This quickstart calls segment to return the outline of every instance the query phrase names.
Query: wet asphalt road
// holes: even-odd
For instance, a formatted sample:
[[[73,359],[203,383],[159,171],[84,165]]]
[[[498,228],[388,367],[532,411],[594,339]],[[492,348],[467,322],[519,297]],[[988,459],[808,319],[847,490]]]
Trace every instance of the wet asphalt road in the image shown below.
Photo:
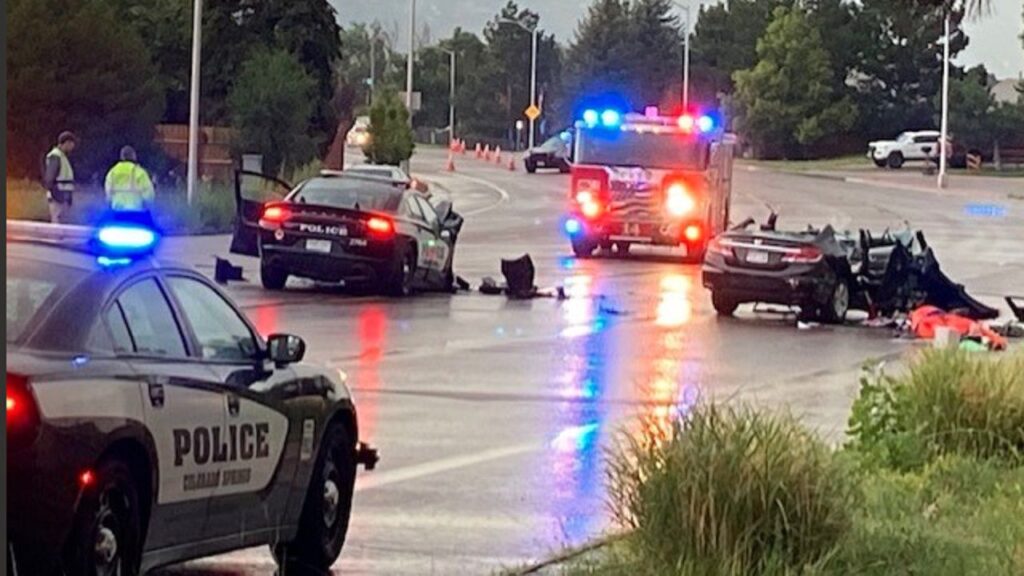
[[[475,284],[485,275],[500,277],[499,258],[532,255],[540,287],[564,284],[571,298],[514,302],[482,294],[422,295],[413,300],[397,301],[302,285],[284,293],[266,293],[256,284],[234,284],[230,290],[264,333],[283,331],[301,334],[309,344],[308,358],[346,371],[359,409],[361,430],[383,455],[379,469],[359,477],[349,540],[334,571],[339,574],[487,574],[534,560],[597,535],[610,526],[604,502],[604,452],[619,431],[661,425],[697,398],[743,398],[766,406],[787,406],[831,439],[839,439],[856,388],[858,367],[868,358],[895,358],[913,346],[882,331],[853,326],[798,331],[790,318],[743,309],[734,320],[717,320],[696,266],[679,264],[679,255],[652,255],[632,260],[574,260],[558,225],[569,178],[555,173],[528,175],[460,156],[456,174],[443,173],[444,153],[427,149],[414,160],[414,170],[432,179],[437,195],[449,195],[467,220],[457,253],[457,272]],[[781,227],[832,222],[843,228],[899,226],[906,219],[925,230],[947,272],[989,303],[1024,283],[1024,202],[1001,195],[972,196],[882,188],[736,168],[733,217],[765,216],[764,201],[782,208]],[[273,562],[265,549],[253,549],[196,562],[163,573],[178,576],[263,576],[273,574]],[[168,240],[163,250],[212,274],[212,254],[227,255],[225,237]],[[256,279],[256,261],[231,257]],[[1005,211],[978,210],[977,204],[1002,206]]]

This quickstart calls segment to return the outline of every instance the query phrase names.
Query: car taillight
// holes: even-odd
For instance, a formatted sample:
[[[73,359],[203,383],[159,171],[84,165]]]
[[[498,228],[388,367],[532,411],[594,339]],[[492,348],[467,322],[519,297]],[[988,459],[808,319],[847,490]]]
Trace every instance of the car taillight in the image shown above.
[[[601,215],[603,211],[603,205],[598,195],[590,191],[581,191],[576,194],[575,199],[583,216],[589,219],[594,219]]]
[[[291,212],[286,206],[278,205],[271,205],[264,208],[259,220],[259,224],[264,227],[275,228],[280,227],[282,223],[291,217]]]
[[[732,247],[723,243],[720,239],[716,237],[710,240],[706,249],[708,253],[714,253],[731,259],[734,255]]]
[[[786,263],[814,263],[820,261],[823,257],[823,253],[819,248],[812,246],[805,246],[797,249],[788,250],[782,257],[782,261]]]
[[[371,217],[366,223],[367,229],[375,234],[386,235],[393,233],[394,229],[393,223],[389,219],[378,217]]]
[[[8,439],[12,445],[21,445],[30,442],[37,429],[39,418],[36,406],[28,387],[28,383],[25,377],[8,373],[6,377],[6,423]]]
[[[694,242],[700,240],[703,235],[703,229],[698,225],[690,225],[685,228],[684,235],[687,241]]]

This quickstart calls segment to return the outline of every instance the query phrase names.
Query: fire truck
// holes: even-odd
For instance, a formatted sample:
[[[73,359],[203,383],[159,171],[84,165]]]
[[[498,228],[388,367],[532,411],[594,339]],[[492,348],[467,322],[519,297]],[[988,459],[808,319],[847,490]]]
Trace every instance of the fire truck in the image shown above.
[[[687,260],[698,262],[702,260],[708,241],[728,227],[731,194],[734,136],[725,132],[718,117],[711,113],[665,116],[650,108],[642,114],[622,112],[616,109],[586,109],[577,124],[568,213],[562,222],[577,257],[589,257],[597,252],[628,254],[632,245],[685,246]]]

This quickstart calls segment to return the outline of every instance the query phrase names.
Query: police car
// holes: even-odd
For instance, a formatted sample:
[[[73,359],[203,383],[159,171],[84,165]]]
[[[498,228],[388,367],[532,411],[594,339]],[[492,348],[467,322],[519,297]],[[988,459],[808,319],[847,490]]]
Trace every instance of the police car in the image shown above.
[[[189,269],[157,262],[149,255],[159,235],[136,223],[113,222],[90,228],[8,221],[6,399],[8,506],[8,574],[135,575],[160,565],[267,543],[285,572],[323,572],[337,559],[346,538],[357,466],[374,467],[377,452],[360,443],[355,409],[343,375],[301,363],[306,344],[297,336],[276,333],[264,339],[230,299],[205,277]]]

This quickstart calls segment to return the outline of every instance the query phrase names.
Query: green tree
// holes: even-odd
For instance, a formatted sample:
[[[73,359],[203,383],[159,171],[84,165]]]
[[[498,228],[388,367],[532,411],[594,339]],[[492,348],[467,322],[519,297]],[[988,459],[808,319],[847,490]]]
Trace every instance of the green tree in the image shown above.
[[[640,109],[649,104],[661,104],[678,89],[681,37],[677,18],[672,15],[672,4],[667,0],[639,0],[633,3],[623,0],[595,0],[577,27],[575,38],[567,53],[567,93],[580,97],[584,95],[613,94],[625,100],[631,108]]]
[[[367,156],[372,163],[379,164],[397,165],[411,158],[414,149],[413,136],[409,123],[409,117],[407,109],[394,93],[389,93],[378,94],[370,111],[370,143],[365,150]]]
[[[7,4],[8,26],[7,122],[8,168],[12,175],[38,177],[42,158],[62,130],[72,130],[79,135],[80,141],[73,160],[80,180],[105,171],[117,158],[119,147],[129,144],[139,147],[144,159],[156,124],[164,113],[162,87],[145,45],[137,33],[121,26],[119,17],[107,2],[100,0],[12,0]],[[55,14],[60,14],[59,32],[53,26]]]
[[[253,51],[252,56],[244,63],[227,101],[232,123],[239,133],[236,145],[238,153],[257,153],[263,155],[263,170],[271,175],[309,163],[316,154],[316,142],[308,133],[308,127],[315,113],[316,82],[292,54],[284,50],[264,50]]]
[[[942,69],[944,6],[921,0],[863,0],[863,18],[868,42],[858,70],[859,84],[858,104],[861,111],[861,133],[869,137],[890,137],[901,130],[933,128],[936,114],[935,97],[941,90]],[[964,12],[955,5],[951,12],[952,18],[950,53],[953,58],[966,47],[968,40],[960,25]]]
[[[494,67],[491,71],[499,83],[497,96],[504,107],[501,117],[504,128],[509,129],[516,119],[526,120],[522,112],[530,105],[530,93],[532,45],[531,33],[522,27],[505,21],[519,22],[531,29],[540,25],[540,15],[528,9],[521,9],[514,0],[509,0],[486,26],[483,33]],[[544,96],[544,111],[553,106],[559,95],[561,71],[561,53],[553,36],[546,34],[541,29],[538,33],[537,60],[537,100]]]
[[[819,31],[811,25],[809,18],[801,9],[780,7],[775,10],[772,20],[757,47],[759,61],[752,69],[740,71],[735,74],[738,121],[741,131],[751,138],[759,155],[773,156],[780,153],[788,157],[806,154],[809,148],[826,136],[847,131],[855,120],[856,110],[850,100],[837,97],[833,89],[833,71]]]

